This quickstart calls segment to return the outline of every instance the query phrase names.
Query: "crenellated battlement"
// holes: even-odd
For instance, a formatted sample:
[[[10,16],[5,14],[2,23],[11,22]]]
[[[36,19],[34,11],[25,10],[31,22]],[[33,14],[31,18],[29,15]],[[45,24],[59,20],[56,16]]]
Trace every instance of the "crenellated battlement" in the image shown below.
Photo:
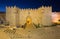
[[[37,8],[29,8],[25,9],[27,8],[21,8],[23,9],[20,8],[18,9],[23,10],[34,10],[45,9],[52,9],[52,7],[50,6],[42,6],[36,9]],[[13,6],[6,6],[6,8],[11,8],[12,9],[16,8],[17,9],[19,7]]]

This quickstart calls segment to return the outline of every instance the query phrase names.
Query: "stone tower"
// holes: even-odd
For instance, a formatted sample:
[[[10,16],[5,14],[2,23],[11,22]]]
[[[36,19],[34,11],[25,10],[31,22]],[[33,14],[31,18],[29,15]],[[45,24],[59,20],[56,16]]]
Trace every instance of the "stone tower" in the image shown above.
[[[15,7],[10,6],[12,7],[6,7],[6,21],[10,24],[8,25],[15,26],[16,24],[16,18],[17,8]]]

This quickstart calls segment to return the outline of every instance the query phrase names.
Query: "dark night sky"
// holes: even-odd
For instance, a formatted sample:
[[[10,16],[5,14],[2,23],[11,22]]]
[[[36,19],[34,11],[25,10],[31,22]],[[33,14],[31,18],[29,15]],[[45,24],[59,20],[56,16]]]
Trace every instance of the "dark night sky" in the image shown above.
[[[60,0],[0,0],[0,12],[5,12],[5,7],[8,6],[14,6],[15,5],[20,8],[37,8],[43,6],[41,5],[48,6],[52,6],[52,11],[56,11],[59,12],[60,10]]]

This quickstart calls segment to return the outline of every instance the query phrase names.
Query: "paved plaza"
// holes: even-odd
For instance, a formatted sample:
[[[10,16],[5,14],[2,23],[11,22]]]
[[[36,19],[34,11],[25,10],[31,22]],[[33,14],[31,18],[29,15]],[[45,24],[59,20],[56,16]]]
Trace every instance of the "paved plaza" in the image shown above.
[[[59,26],[56,26],[52,27],[43,27],[39,28],[29,29],[28,28],[26,29],[20,28],[13,30],[5,28],[1,29],[3,28],[0,28],[0,39],[60,39],[60,27]]]

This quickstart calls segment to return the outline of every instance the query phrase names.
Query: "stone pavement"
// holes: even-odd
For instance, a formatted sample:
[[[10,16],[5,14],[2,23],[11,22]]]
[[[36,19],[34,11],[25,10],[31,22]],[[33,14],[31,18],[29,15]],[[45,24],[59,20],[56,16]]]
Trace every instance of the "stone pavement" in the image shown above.
[[[13,30],[5,30],[5,31],[2,31],[3,33],[1,33],[1,31],[0,31],[0,34],[2,34],[2,37],[3,37],[3,33],[4,33],[4,35],[6,35],[6,36],[4,36],[4,37],[6,37],[4,38],[5,39],[5,38],[9,38],[9,39],[60,39],[60,27],[42,27],[42,28],[37,28],[37,29],[35,28],[35,29],[23,29],[23,28],[16,29],[16,31]],[[0,36],[1,37],[1,35]],[[0,38],[1,39],[1,38]]]

